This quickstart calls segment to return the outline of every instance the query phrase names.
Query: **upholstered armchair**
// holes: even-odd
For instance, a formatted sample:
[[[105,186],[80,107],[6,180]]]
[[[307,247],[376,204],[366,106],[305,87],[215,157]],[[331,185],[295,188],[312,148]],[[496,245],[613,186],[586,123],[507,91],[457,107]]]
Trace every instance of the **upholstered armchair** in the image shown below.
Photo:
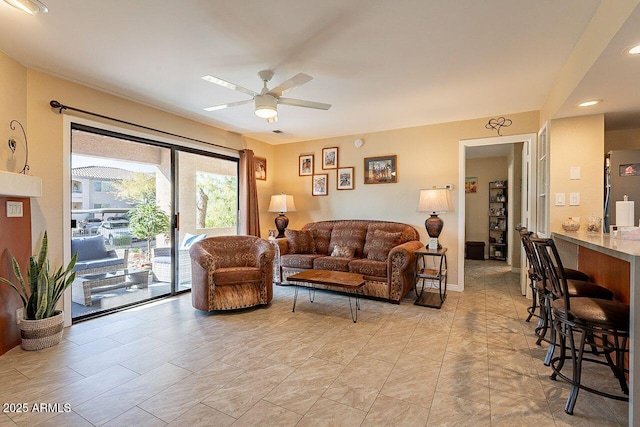
[[[273,297],[272,278],[273,260],[275,253],[273,246],[266,240],[253,236],[220,236],[207,238],[193,244],[189,251],[191,259],[192,279],[192,304],[197,309],[205,311],[235,309],[268,304]]]

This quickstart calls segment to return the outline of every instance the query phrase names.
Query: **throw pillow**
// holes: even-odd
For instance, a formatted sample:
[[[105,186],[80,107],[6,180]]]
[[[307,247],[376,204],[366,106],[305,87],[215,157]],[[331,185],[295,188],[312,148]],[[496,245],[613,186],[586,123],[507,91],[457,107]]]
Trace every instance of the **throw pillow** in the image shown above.
[[[287,230],[285,232],[285,236],[288,241],[290,254],[315,254],[315,233],[311,230]]]
[[[184,250],[188,251],[193,243],[195,243],[207,237],[207,234],[203,234],[195,235],[189,233],[185,233],[184,237],[181,243],[179,250]]]
[[[382,261],[386,261],[389,253],[392,248],[400,244],[402,233],[400,232],[393,233],[380,230],[375,230],[368,253],[367,258],[373,260]]]
[[[343,246],[335,245],[333,251],[330,256],[333,257],[353,258],[355,253],[355,248],[347,246]]]

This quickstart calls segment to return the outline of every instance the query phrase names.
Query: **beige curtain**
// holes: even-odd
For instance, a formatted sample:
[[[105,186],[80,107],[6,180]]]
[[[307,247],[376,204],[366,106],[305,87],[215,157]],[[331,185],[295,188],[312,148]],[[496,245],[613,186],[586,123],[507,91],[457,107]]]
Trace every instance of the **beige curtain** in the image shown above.
[[[238,233],[242,235],[251,235],[260,237],[259,211],[258,204],[257,189],[255,177],[254,160],[254,154],[252,150],[247,149],[240,151],[240,161],[239,165],[240,169],[239,184],[239,218]]]

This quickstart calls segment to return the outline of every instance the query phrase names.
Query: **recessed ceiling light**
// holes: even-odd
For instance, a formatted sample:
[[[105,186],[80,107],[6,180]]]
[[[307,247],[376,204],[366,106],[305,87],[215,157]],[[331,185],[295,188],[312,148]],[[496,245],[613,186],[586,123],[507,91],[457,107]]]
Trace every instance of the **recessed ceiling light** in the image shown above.
[[[48,11],[47,7],[43,3],[38,0],[3,0],[12,6],[25,12],[31,15],[34,15],[38,13],[47,13]]]
[[[583,102],[578,105],[580,107],[588,107],[593,106],[602,102],[602,99],[591,99],[593,100],[588,100]]]
[[[640,54],[640,45],[636,45],[636,46],[630,48],[626,50],[626,53],[630,55],[636,55]]]

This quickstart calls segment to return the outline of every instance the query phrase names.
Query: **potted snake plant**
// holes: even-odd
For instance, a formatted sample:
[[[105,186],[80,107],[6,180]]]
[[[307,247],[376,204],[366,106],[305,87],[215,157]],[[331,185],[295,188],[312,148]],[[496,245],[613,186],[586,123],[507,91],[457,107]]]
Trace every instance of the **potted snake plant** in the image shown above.
[[[59,268],[53,272],[48,259],[48,240],[47,235],[45,231],[40,250],[37,256],[30,256],[26,283],[17,261],[14,256],[10,254],[13,269],[18,285],[5,278],[0,277],[0,282],[7,284],[16,290],[23,302],[25,309],[24,319],[20,319],[20,324],[22,340],[21,347],[25,350],[39,350],[56,345],[61,341],[64,322],[63,312],[55,309],[65,290],[73,283],[75,276],[74,268],[77,258],[77,253],[73,256],[66,269]]]

